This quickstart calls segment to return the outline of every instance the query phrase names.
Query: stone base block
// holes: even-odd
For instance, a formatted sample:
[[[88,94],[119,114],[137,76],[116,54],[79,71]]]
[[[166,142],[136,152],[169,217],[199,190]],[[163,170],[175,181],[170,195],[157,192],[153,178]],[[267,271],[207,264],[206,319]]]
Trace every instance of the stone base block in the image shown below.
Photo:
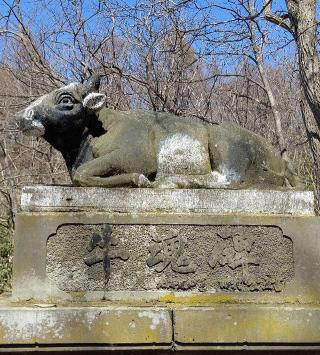
[[[257,344],[262,343],[266,345],[272,343],[280,345],[288,344],[295,345],[303,343],[308,343],[310,344],[319,343],[320,337],[320,307],[308,306],[300,307],[296,306],[252,305],[219,305],[215,307],[201,307],[195,308],[189,307],[185,307],[175,311],[174,316],[175,323],[174,332],[175,339],[178,344],[190,345],[213,344]]]
[[[68,344],[75,343],[88,345],[90,341],[103,346],[147,347],[183,349],[206,349],[260,347],[265,343],[267,347],[316,348],[320,342],[320,219],[312,214],[313,202],[310,192],[203,190],[94,189],[45,186],[26,188],[22,195],[22,208],[17,216],[16,224],[13,286],[13,302],[27,304],[26,309],[9,307],[0,312],[0,338],[3,343],[10,343],[9,329],[13,330],[12,344],[17,344],[23,336],[19,329],[26,329],[28,343]],[[34,308],[37,303],[49,303],[57,306],[52,309]]]
[[[320,219],[311,215],[309,193],[302,192],[191,190],[109,189],[54,187],[42,187],[26,188],[22,195],[22,210],[17,216],[16,225],[13,286],[13,297],[18,300],[32,299],[53,302],[64,301],[87,301],[105,299],[127,301],[152,300],[162,302],[179,302],[184,299],[191,304],[238,302],[243,303],[320,303],[320,240],[319,235]],[[243,206],[239,196],[252,205],[255,197],[261,199],[263,194],[265,210],[263,214],[236,211],[236,206]],[[99,200],[96,208],[76,209],[95,197]],[[225,204],[221,211],[233,211],[233,213],[216,213],[217,203],[225,198]],[[298,207],[300,214],[291,214]],[[132,206],[135,196],[137,209]],[[256,205],[263,205],[259,199]],[[165,200],[160,200],[163,192]]]
[[[139,346],[143,347],[155,344],[170,346],[173,338],[172,331],[172,315],[170,309],[159,308],[155,309],[145,308],[113,306],[105,307],[98,306],[86,307],[71,307],[45,308],[46,305],[32,306],[25,305],[24,307],[0,307],[0,345],[38,345],[85,344],[105,344],[122,346],[130,344],[131,347]]]
[[[0,351],[13,350],[77,350],[156,350],[163,354],[168,354],[174,351],[193,350],[286,350],[320,350],[320,307],[289,305],[285,306],[257,305],[217,305],[213,307],[173,307],[167,306],[157,307],[146,305],[140,307],[111,305],[106,302],[84,306],[77,304],[61,306],[28,303],[18,306],[8,302],[2,303],[0,309]]]

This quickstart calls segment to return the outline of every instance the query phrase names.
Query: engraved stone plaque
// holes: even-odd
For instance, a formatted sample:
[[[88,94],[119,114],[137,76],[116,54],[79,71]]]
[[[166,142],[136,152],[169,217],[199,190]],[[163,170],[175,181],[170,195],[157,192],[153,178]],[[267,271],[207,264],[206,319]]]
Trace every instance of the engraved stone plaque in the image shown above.
[[[227,291],[232,292],[237,291],[249,292],[264,291],[279,292],[294,275],[293,246],[290,237],[284,236],[281,228],[274,226],[241,226],[159,225],[112,225],[105,224],[93,225],[67,224],[59,227],[56,233],[50,236],[47,243],[47,275],[63,291],[85,291],[104,290],[108,291],[127,290],[137,291],[153,290],[187,290],[204,292]]]

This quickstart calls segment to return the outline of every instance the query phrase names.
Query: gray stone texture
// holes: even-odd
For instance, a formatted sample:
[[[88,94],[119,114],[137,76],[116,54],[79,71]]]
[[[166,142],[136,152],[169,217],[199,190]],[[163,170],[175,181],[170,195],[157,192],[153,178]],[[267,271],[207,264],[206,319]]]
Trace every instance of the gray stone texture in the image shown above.
[[[319,218],[312,215],[313,200],[310,192],[237,190],[183,190],[79,188],[44,186],[26,188],[22,195],[23,206],[16,219],[13,296],[16,300],[32,299],[44,302],[76,301],[87,302],[107,299],[116,302],[139,302],[146,300],[153,302],[194,304],[241,303],[318,304],[320,299],[320,278],[318,268],[320,257]]]
[[[300,305],[216,305],[212,307],[166,307],[162,306],[152,307],[146,304],[138,307],[131,305],[116,306],[104,301],[86,308],[83,304],[56,306],[52,304],[14,304],[6,300],[0,299],[0,352],[10,353],[15,351],[25,353],[30,350],[37,351],[83,351],[90,354],[92,350],[108,351],[135,350],[147,350],[162,354],[161,349],[169,349],[165,354],[173,353],[177,350],[190,350],[218,350],[269,350],[273,349],[282,350],[305,350],[306,355],[320,349],[320,308],[316,306]]]
[[[111,189],[101,188],[80,188],[56,186],[29,186],[22,189],[21,204],[21,210],[26,212],[65,211],[105,211],[135,213],[140,212],[174,212],[185,213],[238,214],[291,215],[314,216],[314,197],[311,191],[256,190],[199,189],[143,189],[115,188]]]
[[[283,191],[114,189],[55,187],[27,187],[22,194],[22,208],[16,218],[13,288],[13,300],[19,302],[0,306],[0,346],[16,346],[32,347],[37,344],[75,350],[75,346],[88,351],[95,349],[151,349],[196,350],[260,348],[265,349],[319,349],[320,339],[320,237],[320,218],[313,216],[313,194],[306,192]]]
[[[133,349],[136,345],[145,346],[155,344],[170,344],[172,340],[172,322],[170,310],[163,308],[151,309],[146,307],[106,306],[102,305],[93,307],[61,307],[57,308],[44,304],[16,306],[8,303],[4,306],[0,304],[0,353],[3,345],[17,346],[34,344],[46,345],[71,344],[75,347],[87,344],[108,344],[125,345],[129,344]]]
[[[98,244],[92,250],[88,250],[91,240],[104,235],[105,225],[92,225],[70,224],[59,227],[56,234],[49,237],[47,245],[47,276],[63,291],[89,291],[104,290],[109,291],[130,290],[141,291],[172,290],[191,290],[200,292],[235,291],[255,292],[260,291],[281,291],[287,282],[293,278],[294,270],[292,243],[291,239],[284,236],[280,228],[272,226],[209,226],[187,225],[110,225],[112,232],[112,238],[106,251]],[[110,264],[104,267],[104,253]],[[90,265],[86,264],[85,260],[92,260]]]

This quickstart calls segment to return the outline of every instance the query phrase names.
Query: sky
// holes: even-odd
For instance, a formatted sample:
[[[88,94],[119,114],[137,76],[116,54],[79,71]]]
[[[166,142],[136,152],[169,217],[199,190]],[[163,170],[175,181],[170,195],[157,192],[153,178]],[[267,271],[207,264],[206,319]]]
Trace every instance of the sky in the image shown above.
[[[28,26],[37,31],[43,26],[50,29],[51,25],[55,20],[52,16],[45,12],[41,11],[41,7],[46,2],[52,10],[53,14],[59,18],[63,17],[63,13],[58,13],[56,6],[57,0],[19,0],[24,14],[27,19]],[[198,0],[196,5],[201,6],[207,3],[218,5],[214,9],[214,14],[215,21],[224,21],[230,19],[231,15],[227,11],[222,9],[225,6],[229,6],[232,1],[222,0]],[[270,36],[271,42],[273,43],[272,52],[278,47],[281,48],[284,43],[288,42],[289,36],[276,26],[274,26]],[[99,20],[93,20],[88,22],[88,29],[92,31],[92,33],[99,33],[99,31],[103,31],[105,27],[109,25],[104,17]],[[84,0],[84,10],[83,8],[84,17],[89,17],[92,13],[92,4],[99,2],[96,0]],[[0,0],[0,14],[6,14],[8,10],[7,4],[13,3],[15,0]],[[285,0],[275,0],[276,10],[285,9]],[[292,44],[280,50],[278,54],[283,53],[294,52],[294,46]],[[70,43],[70,38],[66,32],[62,35],[60,35],[59,40],[66,43]],[[197,20],[194,16],[194,10],[187,10],[185,15],[196,22]],[[134,4],[137,0],[118,0],[123,4],[130,6]],[[266,55],[266,59],[271,63],[275,61],[276,57],[273,55]],[[194,43],[195,50],[204,50],[201,47],[201,43]],[[4,41],[0,41],[0,51],[6,49]],[[263,0],[256,0],[258,7],[262,6]],[[172,0],[172,3],[177,3],[177,1]],[[71,2],[68,0],[62,0],[65,2]],[[2,19],[2,21],[1,26],[5,24]],[[147,4],[150,0],[145,0]],[[140,3],[144,1],[140,0]],[[226,64],[227,66],[231,64]],[[112,1],[107,2],[111,3]]]
[[[32,13],[37,15],[37,20],[38,24],[45,23],[48,21],[48,15],[39,13],[38,10],[43,3],[52,4],[53,9],[57,0],[20,0],[21,6],[25,14]],[[207,3],[224,7],[230,6],[230,1],[226,0],[198,0],[197,3],[200,6],[204,5]],[[224,20],[228,18],[227,12],[217,7],[214,11],[215,11],[215,17],[220,20]],[[0,0],[0,13],[6,13],[8,8],[8,4],[14,3],[14,0]],[[95,0],[85,0],[84,11],[90,14],[92,6],[90,4],[99,2]],[[274,9],[285,9],[285,0],[275,0],[274,5]],[[121,0],[121,3],[125,4],[132,5],[137,1],[135,0]],[[260,7],[264,0],[256,0],[257,7]],[[172,3],[178,3],[178,0],[172,0]],[[71,2],[68,0],[62,0],[65,2]],[[194,14],[190,13],[191,17]]]

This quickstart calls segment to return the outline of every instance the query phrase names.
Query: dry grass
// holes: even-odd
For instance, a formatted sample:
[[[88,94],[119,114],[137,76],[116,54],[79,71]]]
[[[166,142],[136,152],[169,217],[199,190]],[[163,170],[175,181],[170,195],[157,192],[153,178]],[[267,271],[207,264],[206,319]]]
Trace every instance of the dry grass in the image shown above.
[[[11,286],[12,264],[13,245],[11,236],[9,230],[1,226],[0,227],[0,293],[2,293],[9,290]]]

